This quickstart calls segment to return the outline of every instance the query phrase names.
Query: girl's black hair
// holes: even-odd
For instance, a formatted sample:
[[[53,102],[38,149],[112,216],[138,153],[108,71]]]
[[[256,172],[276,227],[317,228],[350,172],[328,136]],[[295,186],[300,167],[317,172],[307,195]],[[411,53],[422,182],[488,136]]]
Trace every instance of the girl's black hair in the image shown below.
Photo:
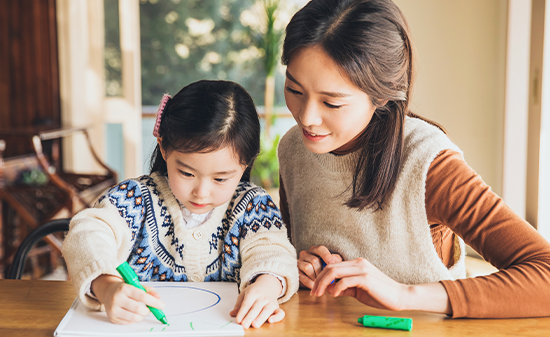
[[[249,181],[252,165],[260,150],[260,126],[258,114],[251,97],[243,87],[236,83],[228,81],[216,81],[202,80],[186,86],[170,99],[166,105],[160,122],[159,133],[162,138],[161,146],[168,155],[171,151],[178,151],[184,153],[202,152],[207,153],[229,146],[238,157],[239,162],[247,167],[240,181]],[[150,160],[150,171],[167,174],[167,165],[162,156],[158,143]]]
[[[376,108],[375,112],[367,127],[358,139],[360,154],[353,178],[351,198],[345,203],[348,207],[361,209],[368,208],[379,209],[392,191],[398,177],[402,153],[405,116],[420,117],[412,113],[409,109],[413,80],[413,50],[407,23],[399,8],[390,0],[312,0],[294,15],[286,29],[286,36],[283,44],[282,63],[287,66],[297,49],[319,46],[343,69],[353,83],[367,94]]]

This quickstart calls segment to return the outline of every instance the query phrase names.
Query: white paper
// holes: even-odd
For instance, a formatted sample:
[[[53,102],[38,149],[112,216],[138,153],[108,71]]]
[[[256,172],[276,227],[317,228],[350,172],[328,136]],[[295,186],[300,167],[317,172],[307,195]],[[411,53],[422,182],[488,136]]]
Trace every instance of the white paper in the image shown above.
[[[153,287],[160,295],[165,305],[164,312],[169,324],[165,325],[160,322],[150,313],[143,321],[128,325],[118,325],[110,322],[105,312],[96,311],[87,309],[77,298],[55,331],[54,336],[64,337],[73,336],[127,336],[136,337],[145,336],[149,337],[160,336],[244,336],[244,330],[229,313],[235,305],[238,294],[237,284],[229,282],[145,282],[141,284]]]

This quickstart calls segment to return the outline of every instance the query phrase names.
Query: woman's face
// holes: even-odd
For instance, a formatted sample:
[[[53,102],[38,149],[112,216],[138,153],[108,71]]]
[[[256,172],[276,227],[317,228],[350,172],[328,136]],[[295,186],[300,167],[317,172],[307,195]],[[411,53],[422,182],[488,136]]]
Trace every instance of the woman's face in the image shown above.
[[[314,153],[326,153],[337,150],[349,150],[349,143],[364,130],[370,121],[375,110],[375,106],[371,102],[370,97],[358,87],[353,84],[346,74],[326,53],[320,46],[315,46],[300,49],[294,52],[287,67],[285,86],[285,97],[286,103],[302,132],[302,137],[307,148]]]

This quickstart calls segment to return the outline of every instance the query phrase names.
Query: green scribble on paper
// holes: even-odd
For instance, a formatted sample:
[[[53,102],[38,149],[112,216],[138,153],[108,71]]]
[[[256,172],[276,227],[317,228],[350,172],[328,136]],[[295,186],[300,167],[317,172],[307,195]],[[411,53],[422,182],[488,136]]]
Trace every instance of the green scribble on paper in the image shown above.
[[[163,327],[162,331],[164,331],[166,327]]]
[[[221,325],[220,329],[223,328],[233,322],[231,321],[228,322],[222,326]]]
[[[192,322],[190,322],[190,326],[192,330],[194,330]]]
[[[151,327],[150,332],[152,332],[154,328],[152,328]]]

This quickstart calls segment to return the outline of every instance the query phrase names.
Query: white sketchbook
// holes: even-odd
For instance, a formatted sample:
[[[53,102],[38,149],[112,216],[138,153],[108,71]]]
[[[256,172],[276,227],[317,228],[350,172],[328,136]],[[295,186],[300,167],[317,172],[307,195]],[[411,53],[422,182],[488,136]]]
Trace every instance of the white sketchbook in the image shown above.
[[[165,325],[160,322],[150,313],[143,321],[129,325],[118,325],[110,322],[105,312],[91,310],[85,307],[77,298],[55,331],[54,336],[64,337],[75,336],[126,336],[130,337],[179,336],[244,336],[244,330],[229,313],[235,305],[238,294],[237,284],[229,282],[145,282],[141,284],[153,287],[161,295],[161,299],[165,305],[164,312],[169,324]]]

